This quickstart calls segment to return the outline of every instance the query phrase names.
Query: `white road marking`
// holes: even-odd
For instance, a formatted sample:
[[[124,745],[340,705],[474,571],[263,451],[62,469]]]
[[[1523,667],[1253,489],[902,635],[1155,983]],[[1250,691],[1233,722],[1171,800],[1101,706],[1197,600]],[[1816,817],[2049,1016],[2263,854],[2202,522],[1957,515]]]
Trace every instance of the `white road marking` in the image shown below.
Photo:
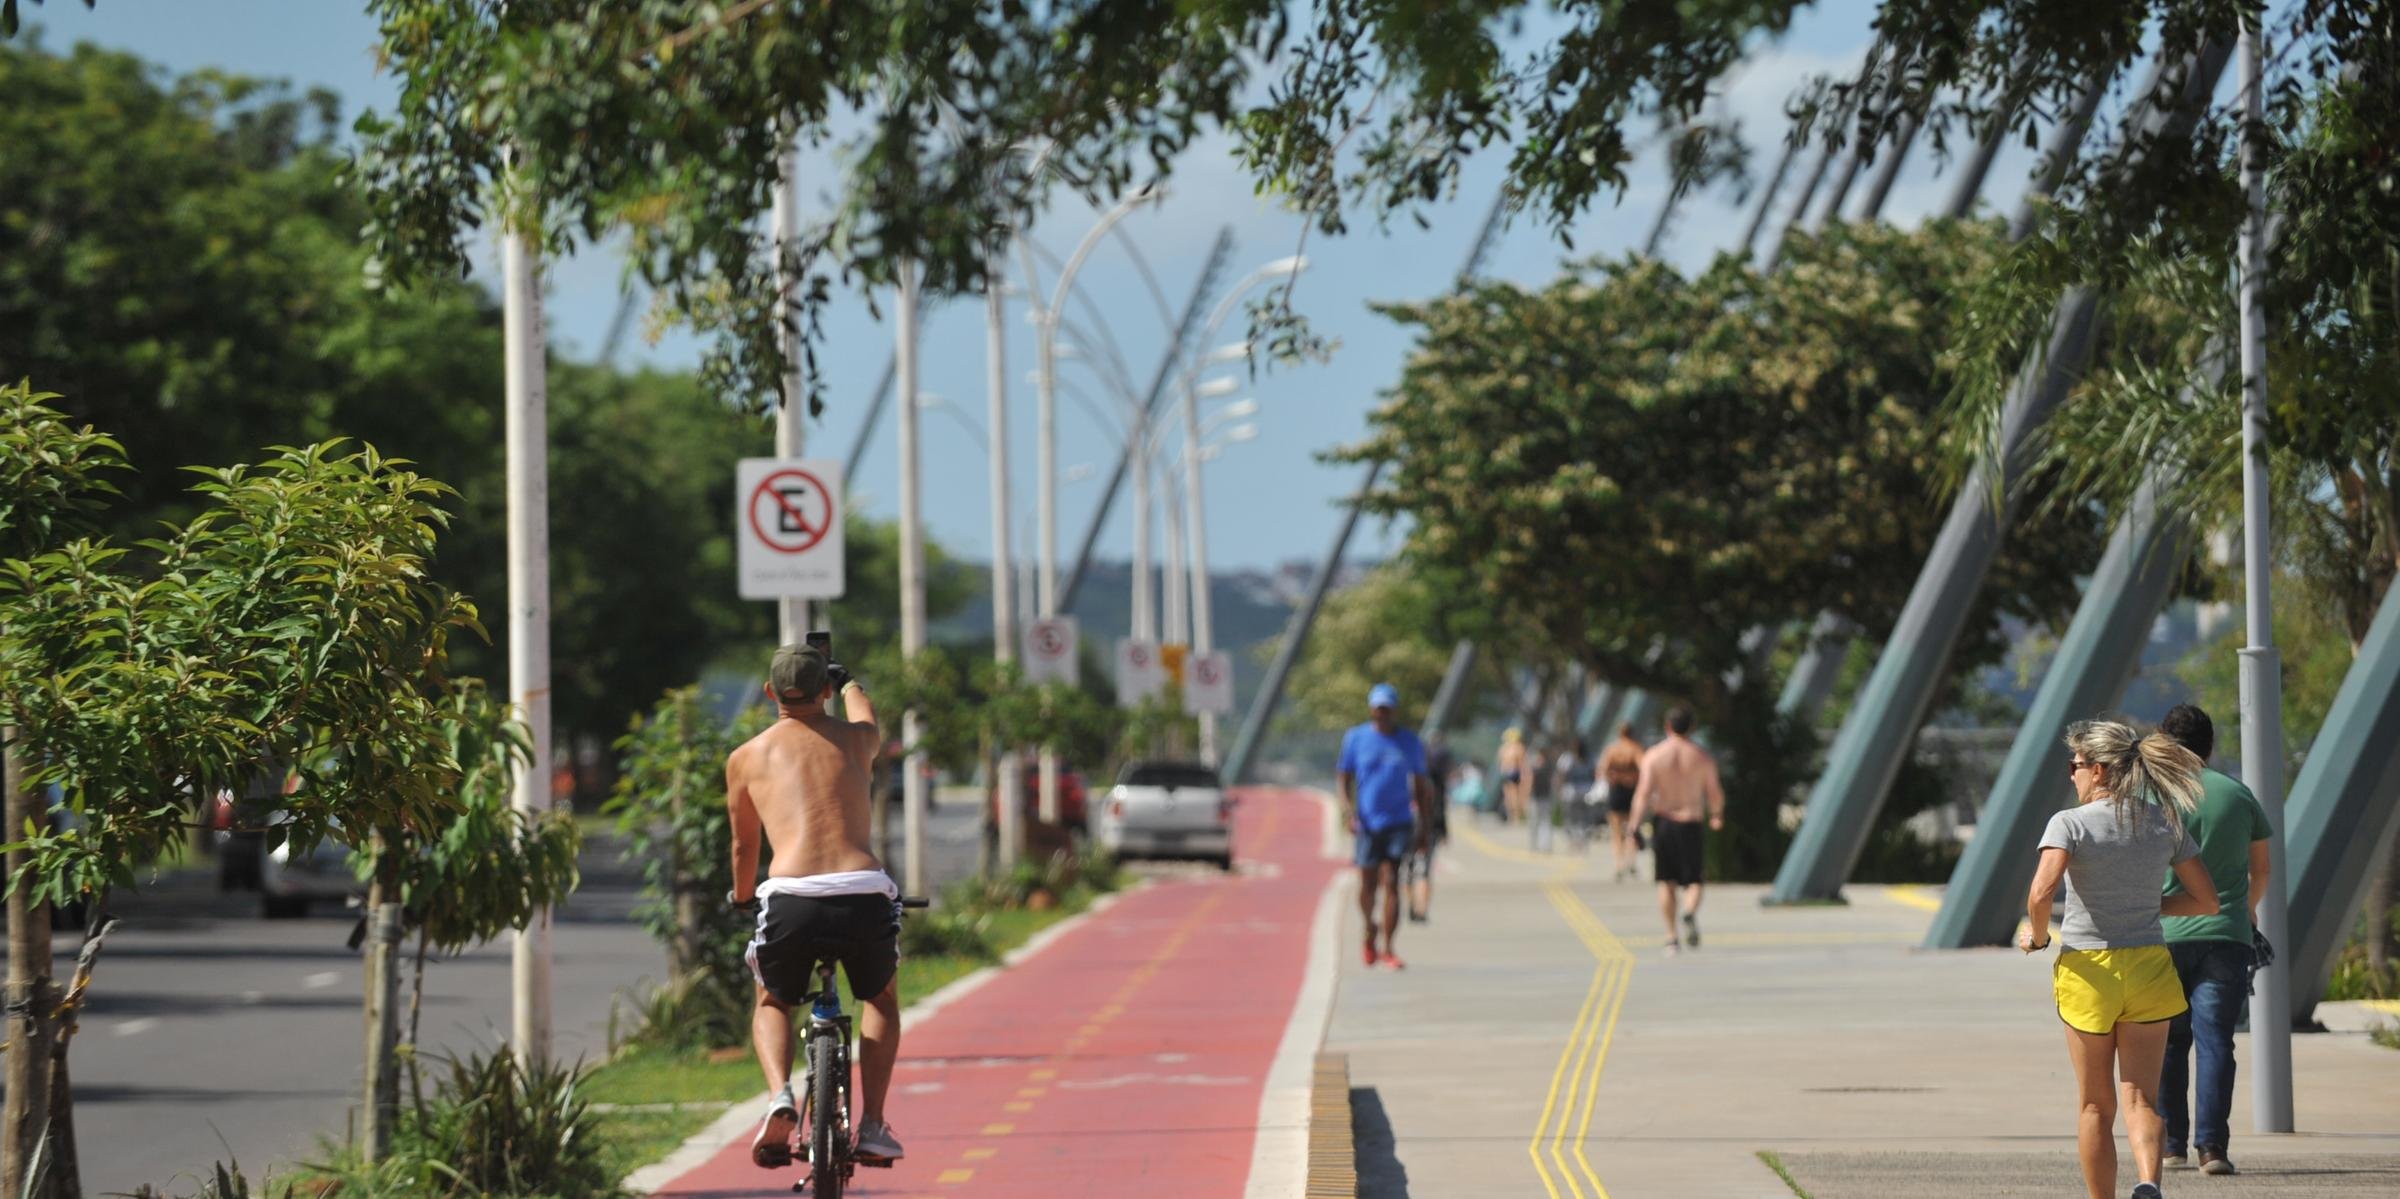
[[[1159,1083],[1190,1086],[1230,1086],[1243,1084],[1253,1081],[1247,1076],[1212,1076],[1196,1074],[1164,1075],[1149,1073],[1135,1073],[1094,1080],[1063,1080],[1055,1084],[1062,1089],[1079,1090],[1104,1090],[1145,1083]]]
[[[160,1022],[157,1018],[137,1018],[121,1022],[112,1030],[116,1036],[131,1036],[140,1034],[158,1026]]]
[[[240,993],[240,1001],[246,1004],[258,1004],[264,1002],[267,997],[267,993],[260,990],[247,990]]]
[[[341,973],[333,971],[324,971],[307,975],[301,981],[305,989],[322,989],[336,985],[341,979]]]

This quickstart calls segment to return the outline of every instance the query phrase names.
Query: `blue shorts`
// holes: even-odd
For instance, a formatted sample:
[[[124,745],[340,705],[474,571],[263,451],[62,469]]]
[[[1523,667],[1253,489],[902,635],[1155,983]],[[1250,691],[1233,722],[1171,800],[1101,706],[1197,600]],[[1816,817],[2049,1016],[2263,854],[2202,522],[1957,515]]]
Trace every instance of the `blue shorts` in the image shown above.
[[[1380,829],[1362,829],[1356,836],[1354,858],[1354,865],[1365,868],[1387,863],[1399,863],[1410,854],[1414,847],[1415,831],[1413,822]]]

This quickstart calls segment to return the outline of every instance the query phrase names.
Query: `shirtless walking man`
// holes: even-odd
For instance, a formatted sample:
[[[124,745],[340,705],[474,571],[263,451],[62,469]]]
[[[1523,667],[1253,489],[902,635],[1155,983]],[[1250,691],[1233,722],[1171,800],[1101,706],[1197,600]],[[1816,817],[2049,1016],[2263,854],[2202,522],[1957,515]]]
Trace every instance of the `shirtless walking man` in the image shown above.
[[[859,1058],[863,1111],[854,1154],[861,1160],[896,1161],[904,1154],[885,1119],[885,1103],[900,1044],[900,1003],[897,988],[899,889],[870,848],[870,768],[881,743],[865,689],[817,646],[786,646],[775,653],[766,690],[779,711],[776,723],[734,751],[725,764],[735,906],[757,905],[756,931],[746,953],[758,986],[752,1026],[753,1046],[773,1097],[752,1147],[753,1162],[764,1169],[789,1165],[799,1113],[790,1078],[794,1047],[793,1010],[813,998],[812,965],[828,958],[839,962],[854,999],[862,1004]],[[773,850],[766,881],[756,879],[762,831]],[[828,715],[825,705],[838,685],[851,720]]]
[[[1709,830],[1722,830],[1725,800],[1715,759],[1689,739],[1694,714],[1679,705],[1666,712],[1667,736],[1642,754],[1630,820],[1637,828],[1647,813],[1657,817],[1653,836],[1654,868],[1666,930],[1665,950],[1671,954],[1679,952],[1677,892],[1682,892],[1680,944],[1697,948],[1701,942],[1696,918],[1702,899],[1705,842],[1702,819]]]

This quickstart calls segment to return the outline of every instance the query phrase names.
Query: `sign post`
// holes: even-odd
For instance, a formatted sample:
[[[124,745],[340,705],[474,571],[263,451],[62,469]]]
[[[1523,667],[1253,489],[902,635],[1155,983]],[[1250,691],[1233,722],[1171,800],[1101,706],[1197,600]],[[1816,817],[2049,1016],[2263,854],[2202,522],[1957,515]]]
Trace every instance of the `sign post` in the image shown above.
[[[1128,638],[1118,642],[1116,662],[1118,700],[1121,707],[1135,707],[1159,693],[1167,683],[1167,673],[1157,643]]]
[[[1221,651],[1193,655],[1186,662],[1182,686],[1185,710],[1194,713],[1230,714],[1233,710],[1234,696],[1231,654]]]
[[[742,459],[737,466],[735,527],[737,544],[738,595],[746,599],[837,599],[843,594],[845,583],[841,464],[830,459]]]
[[[1079,636],[1078,619],[1068,616],[1032,620],[1025,623],[1021,656],[1026,680],[1032,684],[1065,683],[1071,685],[1077,681]]]

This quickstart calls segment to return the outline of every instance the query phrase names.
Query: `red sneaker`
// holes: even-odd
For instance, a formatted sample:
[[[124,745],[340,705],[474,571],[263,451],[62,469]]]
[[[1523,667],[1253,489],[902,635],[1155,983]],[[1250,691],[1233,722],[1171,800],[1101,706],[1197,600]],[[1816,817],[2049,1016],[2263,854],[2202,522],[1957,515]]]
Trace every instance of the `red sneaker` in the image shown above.
[[[1385,968],[1395,971],[1404,970],[1407,964],[1396,953],[1386,952],[1381,955],[1381,965]]]
[[[1362,947],[1362,955],[1363,963],[1366,967],[1371,968],[1377,965],[1379,956],[1375,948],[1370,944]]]

